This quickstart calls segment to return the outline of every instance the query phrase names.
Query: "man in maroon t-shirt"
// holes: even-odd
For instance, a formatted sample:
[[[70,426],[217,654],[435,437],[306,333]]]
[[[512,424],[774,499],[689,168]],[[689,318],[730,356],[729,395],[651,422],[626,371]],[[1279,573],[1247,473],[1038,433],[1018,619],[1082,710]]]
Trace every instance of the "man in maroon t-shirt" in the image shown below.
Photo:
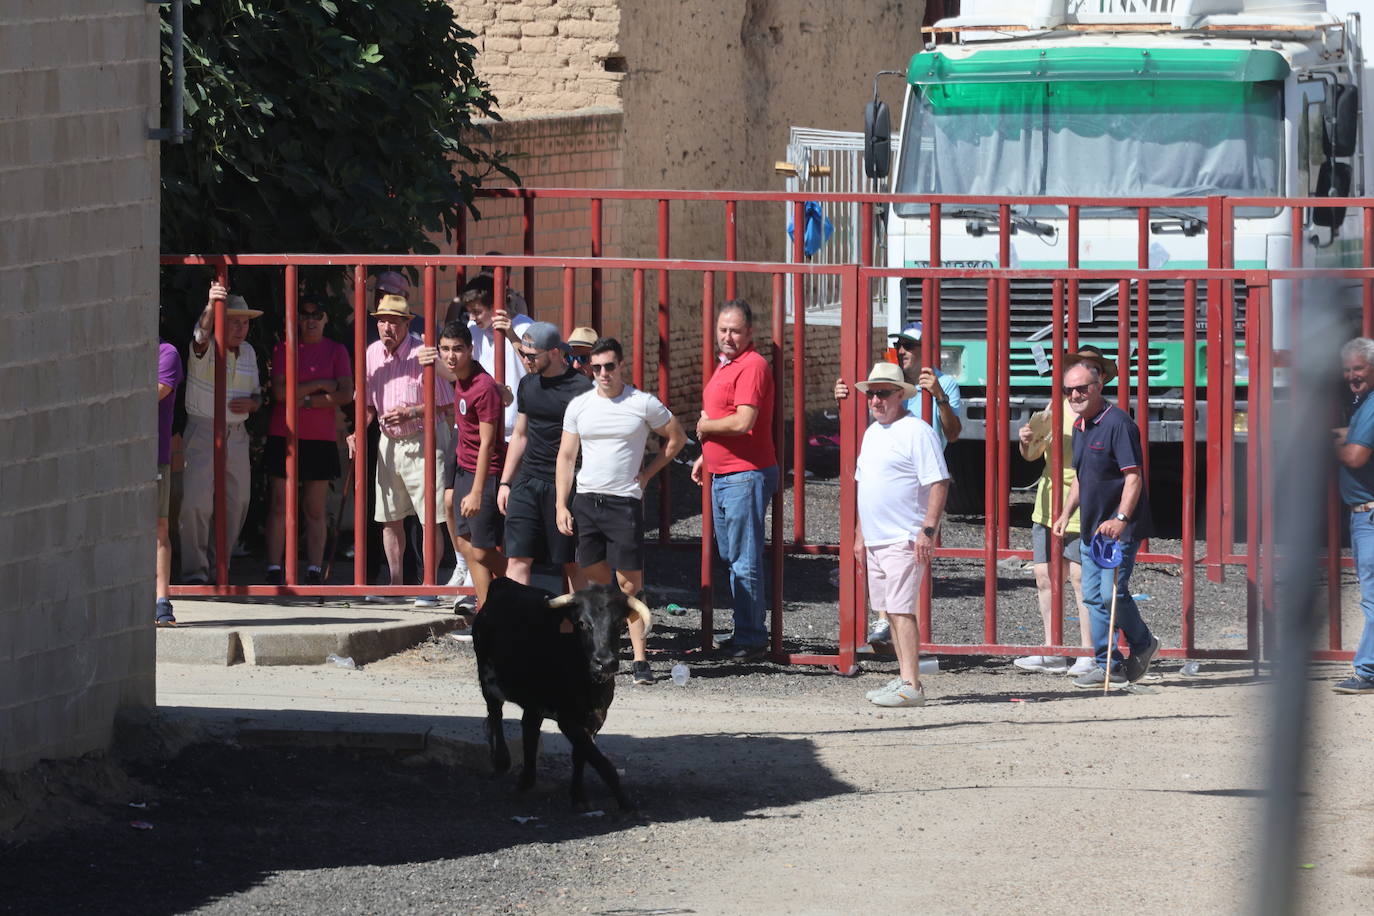
[[[758,659],[767,653],[765,575],[763,561],[765,511],[769,500],[779,487],[779,472],[772,439],[773,385],[768,363],[752,346],[752,309],[743,299],[725,301],[717,313],[716,330],[720,362],[703,393],[704,408],[695,430],[703,452],[692,467],[692,480],[703,486],[706,472],[712,475],[711,490],[715,536],[721,556],[729,566],[734,622],[734,634],[720,645],[732,658]]]
[[[500,549],[503,537],[503,518],[497,507],[497,485],[501,475],[505,449],[502,426],[504,407],[500,389],[490,374],[473,358],[471,330],[464,324],[453,320],[441,330],[438,351],[426,347],[417,353],[422,366],[433,362],[439,374],[455,383],[455,412],[458,442],[446,470],[446,499],[453,507],[450,530],[455,549],[467,560],[480,609],[492,579],[505,574],[506,560]]]

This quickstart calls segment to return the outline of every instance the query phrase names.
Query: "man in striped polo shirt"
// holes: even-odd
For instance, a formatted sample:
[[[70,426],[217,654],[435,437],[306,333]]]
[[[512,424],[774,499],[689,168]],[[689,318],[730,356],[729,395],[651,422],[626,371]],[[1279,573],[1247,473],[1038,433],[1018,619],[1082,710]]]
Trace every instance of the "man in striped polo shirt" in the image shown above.
[[[214,388],[216,353],[213,338],[215,300],[225,300],[226,404],[226,545],[235,544],[247,513],[251,479],[248,436],[244,425],[248,416],[262,405],[257,358],[253,347],[246,340],[251,320],[263,312],[248,307],[242,296],[230,296],[226,287],[216,282],[210,285],[208,302],[196,326],[189,354],[187,373],[183,490],[179,521],[182,583],[206,585],[210,578],[210,547],[213,534],[214,482]]]

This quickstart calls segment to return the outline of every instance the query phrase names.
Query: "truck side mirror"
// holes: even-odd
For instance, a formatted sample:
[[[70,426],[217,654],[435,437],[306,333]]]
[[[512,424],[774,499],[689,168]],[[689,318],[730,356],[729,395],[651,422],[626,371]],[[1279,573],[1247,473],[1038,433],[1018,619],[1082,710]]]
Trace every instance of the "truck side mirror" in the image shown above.
[[[1316,197],[1348,197],[1352,186],[1352,169],[1349,164],[1328,160],[1321,165],[1317,182]],[[1344,221],[1346,207],[1317,207],[1312,210],[1312,221],[1314,225],[1325,227],[1333,230]]]
[[[1338,85],[1336,89],[1333,110],[1333,130],[1329,142],[1328,155],[1341,158],[1353,156],[1356,150],[1359,127],[1359,90],[1351,85]]]
[[[884,179],[889,174],[891,161],[891,137],[890,110],[886,103],[876,98],[865,107],[864,144],[864,163],[865,175],[871,179]]]

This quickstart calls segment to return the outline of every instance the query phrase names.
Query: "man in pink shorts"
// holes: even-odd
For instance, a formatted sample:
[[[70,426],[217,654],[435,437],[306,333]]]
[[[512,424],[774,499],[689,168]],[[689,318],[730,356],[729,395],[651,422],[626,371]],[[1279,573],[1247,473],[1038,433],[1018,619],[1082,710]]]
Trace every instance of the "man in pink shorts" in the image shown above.
[[[865,558],[870,601],[874,609],[888,616],[900,674],[884,686],[866,694],[873,704],[886,707],[917,707],[926,703],[919,675],[919,634],[916,614],[920,583],[933,555],[934,540],[947,495],[949,477],[938,436],[929,424],[909,412],[905,403],[917,391],[895,364],[875,363],[868,379],[854,385],[864,395],[874,422],[866,429],[857,462],[859,530],[856,534],[855,550]]]

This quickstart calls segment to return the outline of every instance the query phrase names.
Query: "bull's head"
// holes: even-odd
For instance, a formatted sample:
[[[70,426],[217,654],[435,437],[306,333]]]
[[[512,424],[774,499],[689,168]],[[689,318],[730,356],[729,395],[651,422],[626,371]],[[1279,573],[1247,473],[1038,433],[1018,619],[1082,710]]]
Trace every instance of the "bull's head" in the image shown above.
[[[617,653],[621,630],[631,619],[641,619],[647,633],[653,621],[647,607],[637,598],[626,596],[617,588],[607,585],[594,585],[572,593],[550,599],[549,607],[560,611],[580,639],[589,663],[589,673],[593,680],[604,681],[614,676],[618,668]]]

